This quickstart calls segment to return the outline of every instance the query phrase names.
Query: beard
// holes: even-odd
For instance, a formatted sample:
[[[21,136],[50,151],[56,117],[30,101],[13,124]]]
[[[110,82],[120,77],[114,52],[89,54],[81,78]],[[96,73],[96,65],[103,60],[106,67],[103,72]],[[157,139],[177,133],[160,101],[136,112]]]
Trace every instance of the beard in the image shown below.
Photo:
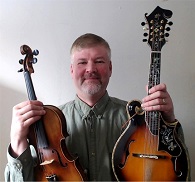
[[[84,75],[84,79],[82,85],[82,91],[90,95],[93,95],[97,93],[101,90],[102,86],[102,85],[101,81],[96,82],[98,81],[96,79],[95,83],[92,79],[91,81],[85,79],[91,78],[98,79],[101,77],[96,73],[88,73]]]
[[[100,91],[102,86],[101,83],[87,82],[89,83],[83,83],[82,86],[82,91],[90,95],[93,95],[99,92]]]

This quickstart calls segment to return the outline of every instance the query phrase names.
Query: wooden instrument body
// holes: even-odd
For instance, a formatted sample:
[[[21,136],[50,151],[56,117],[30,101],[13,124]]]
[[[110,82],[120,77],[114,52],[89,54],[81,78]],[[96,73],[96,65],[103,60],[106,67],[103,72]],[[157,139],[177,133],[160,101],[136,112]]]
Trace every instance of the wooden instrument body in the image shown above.
[[[43,116],[40,122],[42,122],[44,127],[45,133],[48,143],[48,147],[43,147],[41,148],[37,146],[37,135],[35,131],[35,125],[30,126],[30,131],[28,136],[29,140],[29,144],[33,145],[39,158],[38,163],[34,170],[34,173],[36,181],[47,181],[45,180],[52,181],[83,181],[87,180],[82,168],[79,163],[78,158],[73,158],[68,151],[66,146],[65,139],[68,135],[66,128],[66,123],[65,118],[62,112],[55,106],[48,105],[43,107],[45,108],[47,114]]]
[[[158,135],[153,134],[145,121],[144,116],[144,112],[140,113],[142,114],[137,114],[130,122],[127,128],[122,134],[116,143],[115,147],[113,151],[113,167],[114,173],[118,181],[184,181],[188,180],[189,174],[189,165],[185,151],[184,147],[179,140],[177,136],[176,127],[169,125],[161,118],[161,125],[163,129],[158,131],[162,133]],[[141,101],[133,101],[129,102],[127,107],[130,117],[135,115],[136,109],[141,107]],[[150,140],[146,142],[146,136]],[[166,151],[170,149],[170,154]],[[128,142],[121,142],[126,141]]]

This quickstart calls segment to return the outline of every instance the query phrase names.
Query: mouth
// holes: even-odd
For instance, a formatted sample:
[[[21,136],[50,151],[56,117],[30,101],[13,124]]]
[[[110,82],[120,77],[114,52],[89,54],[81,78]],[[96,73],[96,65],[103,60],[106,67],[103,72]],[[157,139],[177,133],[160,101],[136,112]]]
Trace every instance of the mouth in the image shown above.
[[[88,74],[84,75],[84,78],[82,79],[87,80],[99,80],[101,78],[96,74]]]
[[[82,83],[87,84],[101,84],[101,80],[99,76],[96,74],[88,74],[84,75]]]

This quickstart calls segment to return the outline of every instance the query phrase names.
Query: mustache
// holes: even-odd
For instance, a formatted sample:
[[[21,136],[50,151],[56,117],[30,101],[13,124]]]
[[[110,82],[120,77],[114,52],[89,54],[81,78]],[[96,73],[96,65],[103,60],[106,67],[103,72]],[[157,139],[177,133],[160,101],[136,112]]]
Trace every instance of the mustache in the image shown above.
[[[97,73],[85,73],[83,77],[83,79],[94,79],[92,78],[96,79],[99,79],[100,77],[101,76]]]

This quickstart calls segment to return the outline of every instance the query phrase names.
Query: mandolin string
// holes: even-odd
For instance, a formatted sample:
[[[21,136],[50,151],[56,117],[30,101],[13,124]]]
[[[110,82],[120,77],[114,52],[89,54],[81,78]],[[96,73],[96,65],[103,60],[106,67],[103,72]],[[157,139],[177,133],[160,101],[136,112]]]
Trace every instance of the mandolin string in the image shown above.
[[[151,84],[150,88],[160,83],[160,49],[161,45],[160,32],[162,30],[158,29],[160,30],[155,33],[154,32],[153,44],[152,51],[153,49],[152,56],[152,61]],[[158,138],[159,118],[160,120],[159,116],[160,116],[158,111],[153,111],[151,112],[150,113],[150,122],[149,124],[151,132],[149,136],[150,136],[149,150],[149,154],[154,155],[155,155],[156,152],[158,147]],[[154,164],[151,160],[147,160],[151,162],[148,164],[150,169],[153,170],[153,164]]]

